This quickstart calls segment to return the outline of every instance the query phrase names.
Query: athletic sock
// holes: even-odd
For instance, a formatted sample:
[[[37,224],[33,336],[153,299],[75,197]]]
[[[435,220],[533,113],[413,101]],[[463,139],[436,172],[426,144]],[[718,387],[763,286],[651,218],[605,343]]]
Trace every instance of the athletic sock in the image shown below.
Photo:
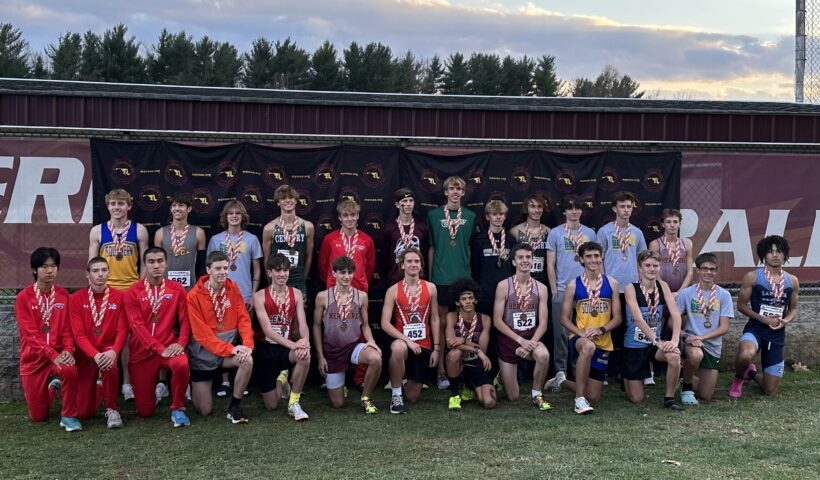
[[[222,386],[225,386],[230,387],[230,382],[228,381],[223,381],[222,384]]]
[[[392,387],[392,383],[391,386],[392,397],[393,396],[401,396],[402,394],[402,388],[400,387]]]
[[[534,398],[542,395],[542,391],[540,390],[533,389],[532,388],[531,393],[532,398]]]
[[[690,383],[686,383],[685,381],[682,385],[682,391],[692,391],[693,389],[693,385]]]
[[[231,398],[229,406],[229,408],[232,408],[239,405],[241,401],[241,397],[240,399],[238,399],[232,395]]]
[[[757,372],[756,370],[747,370],[747,375],[750,381],[751,380],[755,380],[755,379]]]
[[[297,393],[292,391],[289,397],[288,406],[292,405],[299,402],[300,401],[301,393]]]
[[[463,385],[461,381],[460,377],[449,377],[448,380],[449,380],[452,394],[452,396],[460,396],[463,390]]]

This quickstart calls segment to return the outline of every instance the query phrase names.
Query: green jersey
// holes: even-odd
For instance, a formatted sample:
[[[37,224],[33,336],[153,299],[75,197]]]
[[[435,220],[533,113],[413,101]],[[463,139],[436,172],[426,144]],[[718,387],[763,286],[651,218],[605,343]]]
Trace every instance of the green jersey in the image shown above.
[[[470,259],[469,255],[471,238],[475,230],[476,214],[469,209],[462,207],[460,224],[456,224],[457,211],[448,210],[445,218],[445,205],[428,211],[427,222],[430,233],[430,245],[435,248],[435,253],[432,263],[432,283],[440,285],[449,285],[455,280],[462,277],[471,277]],[[451,230],[448,226],[448,216],[450,220],[450,227],[457,228],[454,239],[451,235]]]
[[[299,224],[295,233],[295,241],[293,247],[289,246],[285,238],[285,233],[277,221],[274,225],[274,231],[271,240],[271,246],[270,251],[271,255],[278,253],[285,255],[290,261],[292,265],[287,285],[301,290],[304,296],[307,294],[306,289],[306,280],[304,271],[307,252],[306,239],[307,241],[305,225],[303,220],[298,219]]]

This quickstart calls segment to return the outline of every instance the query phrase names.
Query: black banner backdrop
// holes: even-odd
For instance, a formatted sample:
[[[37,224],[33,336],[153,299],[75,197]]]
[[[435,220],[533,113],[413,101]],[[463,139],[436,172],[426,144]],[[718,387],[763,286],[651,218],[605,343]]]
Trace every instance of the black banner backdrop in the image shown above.
[[[508,226],[520,220],[521,201],[530,194],[542,194],[551,208],[544,221],[550,227],[563,223],[561,213],[554,208],[564,195],[576,193],[586,201],[582,223],[596,229],[613,218],[610,202],[614,191],[629,190],[639,199],[632,223],[643,229],[648,242],[660,235],[660,213],[663,208],[679,208],[681,156],[679,152],[649,153],[602,152],[582,155],[561,154],[537,150],[517,151],[485,151],[454,156],[440,155],[395,147],[343,146],[289,149],[247,143],[212,146],[196,146],[167,142],[134,142],[91,139],[93,182],[93,222],[97,224],[109,218],[103,196],[113,188],[125,188],[134,198],[133,218],[147,226],[150,236],[170,219],[168,196],[178,189],[191,191],[195,200],[189,223],[203,227],[208,237],[219,232],[218,219],[223,203],[236,197],[246,205],[251,219],[247,230],[261,238],[262,227],[280,213],[272,198],[275,188],[289,183],[300,193],[297,214],[315,223],[317,251],[325,234],[340,226],[335,209],[337,199],[353,198],[362,206],[359,227],[373,238],[378,248],[383,227],[397,215],[391,194],[404,186],[416,192],[416,207],[420,218],[426,218],[427,211],[445,202],[441,183],[451,175],[461,176],[468,184],[464,202],[483,221],[484,202],[497,197],[509,205]],[[383,297],[386,259],[377,249],[378,268],[370,289],[374,301]],[[311,290],[324,288],[312,274]]]

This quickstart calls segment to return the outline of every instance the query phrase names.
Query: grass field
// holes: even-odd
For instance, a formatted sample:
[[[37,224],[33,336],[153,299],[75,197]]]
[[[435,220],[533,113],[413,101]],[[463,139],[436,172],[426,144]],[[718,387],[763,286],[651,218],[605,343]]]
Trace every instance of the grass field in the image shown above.
[[[643,406],[631,406],[617,387],[608,386],[593,415],[579,417],[572,412],[572,396],[566,392],[548,396],[555,409],[542,414],[525,402],[501,402],[494,411],[484,411],[470,401],[460,414],[446,411],[447,392],[426,389],[420,403],[403,416],[388,414],[388,391],[379,390],[375,397],[381,413],[367,418],[353,401],[359,393],[352,389],[347,407],[333,412],[317,389],[309,390],[302,401],[312,419],[299,425],[291,421],[282,406],[277,412],[264,412],[260,399],[251,395],[243,404],[251,422],[246,425],[232,426],[224,416],[227,400],[216,402],[217,414],[205,419],[189,411],[193,426],[174,430],[167,414],[167,399],[161,406],[162,414],[146,420],[137,419],[130,403],[123,409],[125,429],[108,432],[101,417],[84,423],[84,431],[69,434],[58,429],[57,409],[52,410],[54,417],[42,425],[28,422],[24,403],[0,404],[0,478],[163,478],[543,478],[675,478],[703,480],[713,478],[820,478],[820,374],[812,372],[788,373],[779,397],[765,398],[756,387],[747,386],[742,399],[734,404],[724,396],[729,377],[721,377],[722,390],[714,401],[677,414],[661,408],[662,386],[647,387],[648,397]]]

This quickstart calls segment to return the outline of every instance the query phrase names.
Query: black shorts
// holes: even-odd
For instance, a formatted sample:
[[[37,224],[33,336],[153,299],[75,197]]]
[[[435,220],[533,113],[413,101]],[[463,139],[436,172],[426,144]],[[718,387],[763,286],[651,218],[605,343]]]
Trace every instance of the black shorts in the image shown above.
[[[650,369],[650,362],[655,356],[657,351],[657,347],[652,346],[645,348],[623,348],[623,375],[626,380],[643,380],[651,376]]]
[[[450,285],[435,284],[437,292],[437,301],[438,305],[447,306],[450,308],[454,307],[453,300],[450,291]]]
[[[432,351],[422,347],[420,354],[416,355],[410,350],[408,350],[408,356],[405,362],[405,378],[421,384],[431,384],[436,381],[437,369],[429,367]]]
[[[224,368],[220,367],[212,370],[200,370],[190,369],[190,382],[212,382],[213,380],[217,380],[221,381],[221,374],[228,370]]]
[[[283,370],[289,370],[294,364],[289,361],[290,350],[278,344],[272,344],[264,341],[262,342],[257,342],[253,352],[254,366],[254,376],[261,393],[268,393],[276,388],[276,380],[279,374]]]
[[[479,360],[472,360],[474,361],[464,362],[462,373],[462,377],[466,385],[475,389],[484,385],[492,385],[494,375],[493,377],[492,369],[489,371],[485,371],[482,362]]]

